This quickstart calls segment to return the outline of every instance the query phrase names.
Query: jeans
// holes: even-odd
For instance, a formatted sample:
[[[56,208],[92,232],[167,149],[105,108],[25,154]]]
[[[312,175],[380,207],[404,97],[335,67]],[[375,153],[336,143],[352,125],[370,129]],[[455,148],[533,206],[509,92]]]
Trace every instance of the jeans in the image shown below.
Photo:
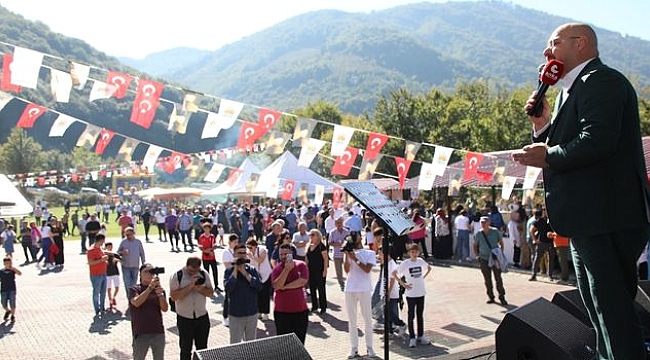
[[[358,349],[357,313],[358,308],[360,307],[365,326],[364,331],[364,335],[367,348],[373,348],[372,336],[371,303],[371,292],[345,292],[345,304],[348,315],[348,326],[349,340],[351,349]],[[359,307],[356,304],[359,303]]]
[[[87,250],[86,241],[87,243],[87,233],[85,232],[80,232],[81,242],[81,250],[82,252],[86,252]]]
[[[389,314],[391,323],[396,326],[403,326],[406,324],[400,319],[399,314],[399,299],[397,298],[395,299],[389,299]]]
[[[342,288],[345,286],[345,281],[343,277],[343,264],[344,258],[334,258],[334,264],[336,276],[339,284]]]
[[[423,316],[424,306],[424,296],[419,297],[406,297],[408,308],[408,322],[409,336],[411,339],[415,339],[414,320],[417,315],[417,337],[419,338],[423,336],[424,332]]]
[[[153,360],[164,360],[165,334],[161,333],[162,334],[142,334],[133,339],[132,345],[133,351],[133,360],[145,360],[149,347],[152,350]]]
[[[97,314],[104,310],[107,283],[105,274],[101,275],[90,275],[90,278],[92,286],[92,301],[95,313]]]
[[[193,250],[194,245],[192,241],[192,228],[185,230],[180,230],[180,235],[185,248],[188,245],[192,247]],[[187,239],[187,244],[186,241],[186,237]]]
[[[199,350],[207,348],[208,339],[210,330],[210,321],[207,314],[198,318],[194,319],[185,318],[177,314],[177,324],[179,336],[180,352],[180,360],[191,360],[192,352],[192,345],[194,344],[196,350]]]
[[[127,303],[129,300],[128,296],[129,292],[129,289],[134,286],[137,282],[139,272],[137,267],[124,267],[123,265],[122,269],[122,273],[125,287],[125,293],[127,297]]]
[[[295,333],[302,343],[304,344],[308,325],[308,312],[306,309],[305,311],[296,313],[278,312],[274,310],[274,320],[275,322],[277,335],[282,335],[291,333]]]
[[[555,261],[555,250],[552,243],[544,243],[540,242],[535,245],[535,253],[532,274],[535,277],[539,269],[540,263],[544,254],[544,253],[548,253],[549,260],[548,273],[549,278],[552,278]]]
[[[42,238],[41,241],[42,253],[37,262],[39,262],[44,259],[44,263],[50,263],[50,247],[53,241],[49,238]]]
[[[469,257],[469,230],[458,230],[457,238],[456,251],[456,256],[457,260],[461,260],[465,259]]]

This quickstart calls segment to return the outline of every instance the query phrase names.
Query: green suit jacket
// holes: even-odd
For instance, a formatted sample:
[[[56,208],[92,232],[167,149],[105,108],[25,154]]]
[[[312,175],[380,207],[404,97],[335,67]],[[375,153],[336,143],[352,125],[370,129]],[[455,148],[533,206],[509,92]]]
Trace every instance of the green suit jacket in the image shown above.
[[[549,146],[546,157],[549,167],[543,170],[546,205],[551,225],[557,233],[570,237],[587,237],[642,226],[648,224],[648,206],[650,198],[641,138],[637,96],[631,84],[621,73],[604,65],[598,58],[588,63],[577,78],[569,91],[569,95],[546,131],[533,140],[537,142],[546,142]]]

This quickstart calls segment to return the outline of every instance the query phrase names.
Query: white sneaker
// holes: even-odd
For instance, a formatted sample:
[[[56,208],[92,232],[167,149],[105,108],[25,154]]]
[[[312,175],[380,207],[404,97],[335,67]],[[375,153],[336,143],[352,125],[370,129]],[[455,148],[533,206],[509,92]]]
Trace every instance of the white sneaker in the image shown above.
[[[367,356],[371,357],[375,357],[376,355],[376,353],[375,353],[373,348],[368,348],[367,351]]]
[[[409,348],[415,348],[416,346],[416,340],[415,338],[411,338],[409,342]]]
[[[351,359],[360,358],[360,354],[359,356],[357,349],[351,349],[350,356],[349,354],[348,359]]]
[[[431,340],[427,337],[426,336],[422,336],[417,339],[419,343],[425,345],[429,345],[431,342]]]
[[[223,325],[226,327],[229,327],[229,318],[225,318],[223,321]]]
[[[269,318],[268,314],[262,314],[262,316],[261,320],[264,321],[268,321],[269,319]]]

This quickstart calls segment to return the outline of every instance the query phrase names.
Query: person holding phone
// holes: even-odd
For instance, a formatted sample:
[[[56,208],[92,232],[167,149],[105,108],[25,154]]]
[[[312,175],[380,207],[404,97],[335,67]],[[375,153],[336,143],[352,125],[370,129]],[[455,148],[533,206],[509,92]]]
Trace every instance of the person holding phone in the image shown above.
[[[294,332],[304,345],[308,323],[308,309],[303,288],[307,283],[309,279],[309,272],[306,264],[302,261],[293,259],[292,248],[290,244],[285,243],[279,246],[279,261],[276,265],[271,274],[272,283],[274,290],[274,318],[277,331],[277,335],[287,334]]]

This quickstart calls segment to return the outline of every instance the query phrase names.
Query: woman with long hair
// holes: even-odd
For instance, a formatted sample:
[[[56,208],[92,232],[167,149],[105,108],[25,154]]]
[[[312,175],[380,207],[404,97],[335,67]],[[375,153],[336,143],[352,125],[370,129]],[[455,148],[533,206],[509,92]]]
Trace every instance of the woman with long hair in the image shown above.
[[[317,229],[311,229],[309,233],[310,242],[307,248],[306,257],[306,262],[308,266],[309,274],[309,286],[313,313],[320,309],[320,313],[324,314],[327,308],[326,285],[326,280],[329,261],[327,249],[323,241],[321,232]]]
[[[52,240],[59,250],[53,255],[55,267],[63,267],[64,263],[64,243],[63,239],[64,233],[64,227],[61,221],[56,218],[57,217],[52,217],[51,223],[52,235]]]

